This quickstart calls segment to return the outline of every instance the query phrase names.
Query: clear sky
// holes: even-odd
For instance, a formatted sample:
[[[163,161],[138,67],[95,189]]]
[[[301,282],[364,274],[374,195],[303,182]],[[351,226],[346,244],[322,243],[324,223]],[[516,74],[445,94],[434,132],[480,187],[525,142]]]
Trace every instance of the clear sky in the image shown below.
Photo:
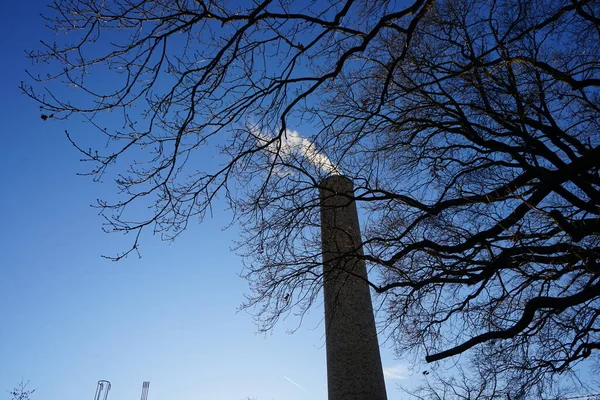
[[[4,1],[1,17],[0,48],[2,52],[0,106],[2,144],[0,162],[0,209],[3,228],[0,233],[0,400],[11,398],[6,392],[22,379],[31,380],[30,388],[38,388],[31,400],[93,400],[97,380],[106,379],[113,383],[108,400],[134,400],[140,397],[142,381],[151,381],[148,400],[238,399],[253,397],[263,400],[326,400],[325,351],[321,308],[316,307],[293,336],[285,332],[296,327],[297,320],[285,320],[267,337],[256,335],[251,315],[237,310],[248,284],[237,276],[241,269],[241,260],[230,249],[236,236],[236,229],[222,230],[231,217],[216,204],[214,216],[199,226],[193,226],[173,244],[161,242],[158,237],[147,237],[142,244],[143,258],[131,257],[115,264],[99,256],[125,249],[129,238],[101,233],[102,220],[90,205],[114,189],[112,184],[95,184],[75,173],[83,170],[77,153],[68,143],[63,133],[65,129],[88,129],[79,121],[41,121],[37,104],[20,94],[18,87],[28,65],[24,50],[34,48],[40,38],[48,38],[40,15],[46,1]],[[408,384],[417,379],[418,372],[407,378],[406,364],[396,359],[385,345],[382,350],[390,400],[408,398],[396,388],[398,383]]]

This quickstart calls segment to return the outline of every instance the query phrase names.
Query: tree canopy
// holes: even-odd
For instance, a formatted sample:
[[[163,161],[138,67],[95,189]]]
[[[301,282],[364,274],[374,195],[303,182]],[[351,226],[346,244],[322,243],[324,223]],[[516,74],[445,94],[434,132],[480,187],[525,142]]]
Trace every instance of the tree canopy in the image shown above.
[[[16,387],[9,392],[13,400],[30,400],[31,396],[37,389],[27,389],[28,384],[29,386],[29,381],[22,380],[15,386]]]
[[[149,230],[171,240],[207,213],[217,195],[227,199],[244,232],[240,245],[252,291],[246,307],[256,307],[263,329],[270,329],[283,314],[305,311],[316,301],[322,282],[318,197],[319,183],[328,174],[340,172],[354,181],[363,224],[364,257],[371,271],[370,282],[380,304],[378,318],[400,354],[411,353],[431,363],[465,354],[477,371],[474,382],[494,382],[493,393],[484,391],[477,398],[546,396],[558,378],[586,358],[597,366],[600,343],[600,175],[600,2],[593,0],[364,0],[227,2],[215,0],[56,0],[44,18],[57,35],[29,55],[40,63],[21,88],[41,104],[43,119],[83,116],[96,131],[66,133],[91,167],[87,172],[95,178],[113,177],[118,198],[100,203],[110,231],[135,233],[132,247],[115,260],[137,250],[142,231]]]

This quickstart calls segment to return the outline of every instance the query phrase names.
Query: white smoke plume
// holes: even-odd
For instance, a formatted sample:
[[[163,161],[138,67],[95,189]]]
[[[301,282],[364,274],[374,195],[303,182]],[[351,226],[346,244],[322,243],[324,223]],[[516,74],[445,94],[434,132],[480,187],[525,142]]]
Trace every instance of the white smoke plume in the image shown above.
[[[410,370],[409,366],[403,363],[398,364],[386,367],[383,367],[383,371],[385,379],[398,380],[405,380],[409,378],[412,374],[411,370]]]
[[[283,159],[300,155],[327,175],[336,175],[340,174],[338,167],[325,155],[318,152],[315,145],[308,139],[300,135],[297,131],[287,129],[284,135],[268,145],[266,149],[274,159],[276,153]],[[269,135],[264,134],[255,126],[250,128],[252,133],[256,138],[259,145],[263,146],[270,142],[274,138]]]

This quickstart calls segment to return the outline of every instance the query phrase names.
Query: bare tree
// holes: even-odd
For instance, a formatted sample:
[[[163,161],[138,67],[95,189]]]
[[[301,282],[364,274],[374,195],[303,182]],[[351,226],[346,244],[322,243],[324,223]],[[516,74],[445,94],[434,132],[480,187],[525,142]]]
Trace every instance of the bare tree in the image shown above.
[[[213,1],[117,0],[106,2],[65,0],[55,2],[45,18],[60,40],[30,54],[46,72],[21,85],[25,93],[40,102],[45,120],[81,115],[97,128],[98,136],[68,132],[68,137],[93,167],[87,172],[95,178],[114,177],[120,198],[114,202],[99,202],[110,231],[135,233],[133,246],[115,260],[137,250],[141,232],[150,229],[172,240],[194,219],[203,217],[218,194],[226,197],[245,232],[239,246],[248,261],[244,272],[253,289],[246,306],[256,307],[263,329],[270,329],[282,314],[306,311],[315,300],[322,282],[317,189],[326,173],[344,173],[357,184],[356,199],[362,209],[365,257],[372,270],[370,283],[382,303],[380,319],[400,354],[410,351],[431,363],[466,353],[474,364],[483,359],[495,368],[479,368],[481,383],[493,376],[503,397],[540,396],[582,359],[598,362],[599,335],[600,131],[600,2],[592,0],[418,0],[399,5],[393,1],[264,1],[242,6]],[[312,129],[305,139],[293,131]],[[139,205],[150,211],[140,217]],[[220,159],[209,159],[220,148]]]
[[[27,389],[28,384],[29,386],[29,381],[25,381],[21,380],[15,387],[14,389],[9,392],[13,400],[30,400],[31,396],[37,389]]]

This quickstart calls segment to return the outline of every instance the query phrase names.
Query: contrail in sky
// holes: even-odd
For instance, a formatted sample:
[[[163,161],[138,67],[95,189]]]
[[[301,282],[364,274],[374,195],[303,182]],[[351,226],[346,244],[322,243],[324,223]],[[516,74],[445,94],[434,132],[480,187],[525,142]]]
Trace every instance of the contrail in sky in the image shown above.
[[[297,383],[295,382],[291,379],[286,376],[283,376],[284,378],[300,389],[306,393],[309,394],[309,392]]]

